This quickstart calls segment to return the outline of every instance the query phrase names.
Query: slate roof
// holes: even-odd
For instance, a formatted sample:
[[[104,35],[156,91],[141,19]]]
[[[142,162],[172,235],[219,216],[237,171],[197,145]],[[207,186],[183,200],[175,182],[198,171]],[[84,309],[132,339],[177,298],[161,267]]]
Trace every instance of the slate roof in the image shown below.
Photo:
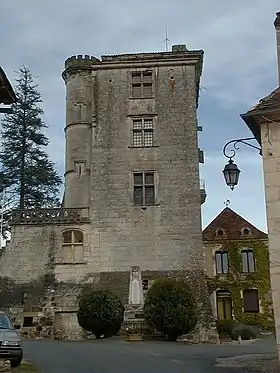
[[[224,239],[229,240],[252,239],[267,239],[267,234],[258,229],[245,219],[234,211],[228,207],[227,207],[219,213],[214,219],[203,231],[203,241],[224,240]],[[250,233],[248,234],[241,233],[244,228],[249,229]],[[218,235],[218,230],[222,230],[225,233],[222,235]]]

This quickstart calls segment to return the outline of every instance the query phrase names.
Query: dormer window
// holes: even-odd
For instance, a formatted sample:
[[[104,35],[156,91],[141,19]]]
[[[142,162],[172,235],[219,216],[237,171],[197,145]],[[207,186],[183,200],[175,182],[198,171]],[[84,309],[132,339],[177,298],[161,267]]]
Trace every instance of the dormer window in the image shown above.
[[[241,233],[242,236],[247,236],[251,234],[251,230],[249,228],[245,227],[243,228],[242,228],[240,233]]]
[[[219,237],[225,236],[225,231],[222,229],[220,228],[216,230],[216,236]]]

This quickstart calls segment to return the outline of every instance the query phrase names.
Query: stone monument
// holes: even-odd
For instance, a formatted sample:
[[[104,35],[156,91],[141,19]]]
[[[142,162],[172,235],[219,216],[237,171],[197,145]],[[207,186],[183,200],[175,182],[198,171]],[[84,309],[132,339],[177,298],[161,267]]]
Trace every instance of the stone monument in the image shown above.
[[[130,275],[129,292],[129,296],[128,303],[125,308],[124,319],[125,323],[130,323],[134,325],[140,322],[144,322],[143,308],[144,304],[143,289],[141,274],[141,270],[139,266],[132,266],[131,269]]]

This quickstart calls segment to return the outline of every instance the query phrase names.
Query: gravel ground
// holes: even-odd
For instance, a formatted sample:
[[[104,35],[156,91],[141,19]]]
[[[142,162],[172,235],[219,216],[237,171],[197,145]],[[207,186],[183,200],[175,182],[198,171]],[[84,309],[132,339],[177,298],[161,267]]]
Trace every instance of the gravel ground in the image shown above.
[[[245,372],[252,373],[280,373],[280,365],[277,358],[277,355],[273,354],[253,354],[251,355],[244,355],[232,357],[224,358],[220,358],[216,360],[216,367],[221,368],[227,368],[240,372],[240,369]]]

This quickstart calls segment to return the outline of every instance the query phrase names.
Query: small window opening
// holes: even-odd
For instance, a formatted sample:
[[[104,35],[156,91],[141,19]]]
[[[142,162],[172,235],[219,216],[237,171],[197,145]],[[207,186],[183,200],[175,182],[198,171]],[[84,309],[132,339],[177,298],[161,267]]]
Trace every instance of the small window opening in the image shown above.
[[[142,282],[143,287],[143,291],[147,291],[149,286],[149,281],[147,279],[143,279]]]
[[[34,324],[33,317],[24,317],[23,322],[23,327],[30,327],[34,326]]]
[[[221,229],[220,228],[217,232],[218,235],[220,236],[224,235],[224,231]]]

